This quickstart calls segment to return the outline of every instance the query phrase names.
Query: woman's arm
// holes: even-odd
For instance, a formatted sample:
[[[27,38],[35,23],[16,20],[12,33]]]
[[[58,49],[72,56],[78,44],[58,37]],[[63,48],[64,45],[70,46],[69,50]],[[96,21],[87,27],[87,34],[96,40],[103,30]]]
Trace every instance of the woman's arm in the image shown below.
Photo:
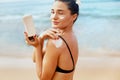
[[[49,29],[40,34],[39,38],[38,38],[40,42],[41,40],[42,53],[44,57],[45,51],[46,53],[46,49],[47,48],[43,47],[44,43],[44,40],[49,38],[52,39],[58,39],[58,35],[57,37],[56,33],[61,33],[59,30],[55,29]],[[33,57],[32,55],[33,62],[37,61],[35,59],[36,50],[34,48],[33,53]]]
[[[42,55],[43,58],[45,52],[45,48],[43,47],[44,43],[44,38],[43,40],[40,36],[39,39],[40,44],[41,43]],[[36,58],[35,59],[36,49],[33,50],[33,54],[32,58],[34,63],[37,61],[35,60]]]
[[[59,48],[55,48],[57,47],[53,44],[52,40],[49,40],[47,44],[46,51],[43,58],[42,63],[42,71],[41,76],[40,78],[39,76],[40,80],[52,80],[53,76],[54,78],[54,72],[55,74],[56,67],[58,63],[57,64],[60,53],[61,50]]]
[[[34,53],[35,57],[36,67],[36,70],[38,77],[41,77],[42,71],[42,46],[40,44],[39,46],[34,48],[35,54]]]
[[[35,59],[34,59],[36,63],[36,67],[37,73],[40,77],[42,70],[42,48],[43,42],[42,44],[43,40],[41,38],[37,39],[39,38],[35,35],[33,38],[34,38],[34,41],[30,41],[28,37],[28,35],[25,31],[24,36],[25,34],[25,39],[27,43],[28,44],[34,47],[34,52],[35,54],[34,55]]]
[[[36,62],[35,59],[36,50],[34,48],[33,52],[32,59],[34,63]],[[45,48],[43,48],[42,51],[42,58],[44,56],[45,52]]]
[[[58,49],[55,49],[55,46],[50,43],[45,52],[45,54],[43,57],[43,50],[42,52],[43,48],[43,45],[44,41],[46,38],[51,39],[58,39],[58,35],[57,37],[56,33],[60,32],[54,29],[50,29],[50,30],[45,31],[43,35],[39,39],[36,37],[34,37],[35,41],[33,42],[29,41],[27,34],[25,34],[26,38],[26,40],[30,46],[31,45],[34,46],[34,55],[33,59],[36,63],[36,71],[38,76],[40,80],[49,80],[47,79],[51,80],[52,77],[55,71],[55,69],[57,64],[58,54],[56,54],[60,52],[56,51]]]

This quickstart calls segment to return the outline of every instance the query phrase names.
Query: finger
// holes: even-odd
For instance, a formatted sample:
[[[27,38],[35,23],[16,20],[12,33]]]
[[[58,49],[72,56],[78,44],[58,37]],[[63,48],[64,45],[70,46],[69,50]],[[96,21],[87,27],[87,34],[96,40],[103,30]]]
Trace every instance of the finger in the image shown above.
[[[47,36],[48,38],[57,39],[59,38],[57,34],[57,32],[60,32],[56,29],[50,29],[46,31]]]
[[[58,40],[59,37],[57,36],[63,33],[61,30],[57,29],[54,29],[54,28],[50,30],[55,33],[53,33]]]
[[[40,34],[39,38],[46,39],[46,38],[57,39],[58,38],[57,33],[60,32],[56,29],[51,28],[47,30]]]
[[[31,41],[29,39],[27,35],[25,35],[25,40],[26,44],[31,45]]]
[[[57,29],[52,28],[51,31],[55,33],[59,33],[60,31],[61,30]]]
[[[24,34],[27,38],[28,36],[27,32],[24,32]]]
[[[27,32],[24,32],[25,39],[29,37],[28,36]]]
[[[35,36],[33,36],[35,43],[38,39],[37,35],[36,34]]]
[[[51,31],[50,30],[47,34],[49,38],[54,39],[58,39],[58,35],[55,35],[57,34]]]
[[[35,36],[33,36],[34,41],[31,41],[30,44],[33,45],[38,44],[38,38],[36,34]]]
[[[28,45],[28,41],[29,41],[27,32],[24,32],[25,40],[25,41]]]

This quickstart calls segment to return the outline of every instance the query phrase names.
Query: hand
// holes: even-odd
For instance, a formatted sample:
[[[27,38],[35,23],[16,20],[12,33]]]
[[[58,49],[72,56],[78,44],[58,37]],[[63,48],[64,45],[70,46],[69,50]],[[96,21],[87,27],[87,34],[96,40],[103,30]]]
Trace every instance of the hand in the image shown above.
[[[36,47],[39,45],[38,37],[35,35],[34,37],[33,35],[34,41],[31,41],[28,36],[27,32],[24,32],[25,39],[26,41],[25,42],[29,45]]]
[[[59,39],[58,35],[61,33],[60,30],[52,28],[50,29],[49,29],[40,34],[40,38],[44,40],[45,39]]]

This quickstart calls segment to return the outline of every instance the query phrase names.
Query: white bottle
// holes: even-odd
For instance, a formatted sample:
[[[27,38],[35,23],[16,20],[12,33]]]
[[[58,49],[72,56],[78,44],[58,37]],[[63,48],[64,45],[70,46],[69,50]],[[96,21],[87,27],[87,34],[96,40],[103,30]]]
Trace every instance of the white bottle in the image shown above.
[[[25,28],[26,33],[27,31],[28,37],[32,42],[34,40],[33,36],[37,35],[36,34],[35,26],[33,20],[32,15],[28,15],[23,17],[23,21]]]

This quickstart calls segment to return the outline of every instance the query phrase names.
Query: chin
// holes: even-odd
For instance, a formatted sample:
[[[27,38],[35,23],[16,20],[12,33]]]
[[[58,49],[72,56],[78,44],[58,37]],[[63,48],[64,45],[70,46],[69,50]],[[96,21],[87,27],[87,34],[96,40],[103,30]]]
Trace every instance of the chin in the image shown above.
[[[52,25],[53,28],[58,28],[60,27],[56,25]]]

